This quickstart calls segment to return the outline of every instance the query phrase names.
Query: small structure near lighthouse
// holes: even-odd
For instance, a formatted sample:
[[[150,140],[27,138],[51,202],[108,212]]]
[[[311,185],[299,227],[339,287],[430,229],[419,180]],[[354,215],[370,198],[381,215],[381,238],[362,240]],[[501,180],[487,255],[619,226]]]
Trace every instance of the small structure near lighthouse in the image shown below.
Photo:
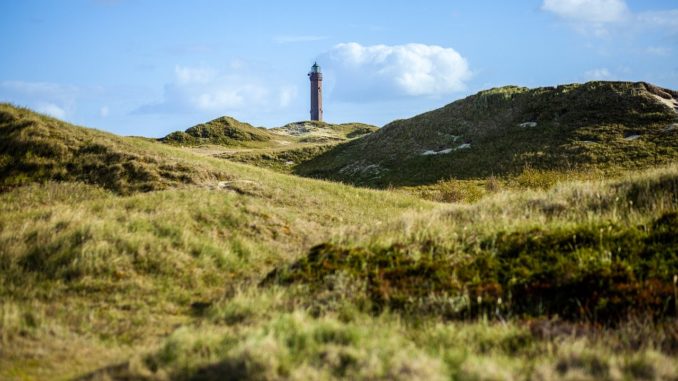
[[[316,62],[312,67],[308,75],[310,79],[311,101],[310,119],[314,121],[323,121],[322,96],[322,75],[320,67]]]

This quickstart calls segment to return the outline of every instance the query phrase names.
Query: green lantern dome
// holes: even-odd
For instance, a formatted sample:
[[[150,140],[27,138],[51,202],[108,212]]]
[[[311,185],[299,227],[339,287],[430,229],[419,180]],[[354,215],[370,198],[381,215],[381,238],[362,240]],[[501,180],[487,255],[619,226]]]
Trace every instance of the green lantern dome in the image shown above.
[[[321,69],[317,62],[312,66],[311,74],[312,73],[321,73]]]

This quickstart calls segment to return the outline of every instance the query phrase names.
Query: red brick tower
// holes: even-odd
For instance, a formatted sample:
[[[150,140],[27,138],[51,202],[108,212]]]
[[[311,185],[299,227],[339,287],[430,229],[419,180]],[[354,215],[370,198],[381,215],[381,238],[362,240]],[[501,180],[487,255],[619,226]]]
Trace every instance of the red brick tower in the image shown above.
[[[315,62],[310,73],[308,73],[311,83],[311,112],[310,110],[311,118],[309,119],[316,121],[323,121],[322,96],[322,74],[319,66]]]

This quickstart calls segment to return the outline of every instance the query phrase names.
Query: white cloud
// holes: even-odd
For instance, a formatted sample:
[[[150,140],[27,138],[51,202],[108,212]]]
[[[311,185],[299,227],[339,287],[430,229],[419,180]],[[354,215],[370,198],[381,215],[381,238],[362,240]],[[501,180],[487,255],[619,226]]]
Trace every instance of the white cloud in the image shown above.
[[[109,113],[110,115],[110,110],[108,106],[104,106],[100,108],[100,116],[104,118],[108,117]]]
[[[0,82],[0,89],[28,96],[36,97],[57,98],[65,100],[73,100],[79,91],[77,87],[73,86],[44,82],[7,81]]]
[[[36,111],[40,113],[46,114],[57,118],[62,119],[66,116],[66,111],[62,108],[54,104],[50,103],[40,103],[35,106]]]
[[[542,10],[554,13],[558,16],[570,21],[601,24],[612,23],[623,21],[631,14],[624,0],[544,0],[542,6]]]
[[[268,110],[287,107],[296,94],[296,88],[280,84],[274,79],[260,77],[242,70],[238,64],[238,68],[231,67],[231,72],[224,73],[209,67],[202,66],[198,67],[176,66],[174,81],[165,85],[164,98],[161,102],[141,106],[134,112],[144,114],[155,113],[198,112],[221,113],[225,114],[239,111]]]
[[[611,78],[612,76],[611,72],[606,68],[599,68],[591,70],[590,70],[585,73],[585,78],[588,80],[606,80]]]
[[[215,78],[216,74],[216,71],[210,68],[204,67],[186,67],[177,65],[175,68],[175,73],[176,81],[180,84],[200,84],[207,83]]]
[[[291,104],[291,103],[297,96],[298,92],[296,87],[292,86],[288,86],[281,89],[280,88],[279,99],[279,103],[280,107],[286,107]]]
[[[442,95],[464,90],[466,81],[472,76],[467,60],[453,49],[434,45],[412,44],[388,46],[382,45],[364,46],[354,42],[338,44],[326,54],[320,57],[319,61],[325,68],[334,85],[334,93],[339,98],[350,100],[374,98],[385,98],[403,96],[419,96]]]
[[[671,53],[671,49],[667,47],[649,46],[651,47],[646,48],[646,53],[653,55],[660,56],[669,56]]]
[[[194,88],[192,92],[189,92],[189,96],[188,101],[199,110],[208,111],[216,111],[222,109],[236,109],[241,108],[248,104],[258,104],[264,102],[269,95],[269,90],[258,84],[246,84],[233,82],[226,82],[205,88]]]
[[[82,90],[75,86],[44,82],[8,81],[4,81],[0,83],[0,100],[9,101],[24,106],[35,109],[37,111],[62,119],[71,114],[75,108],[77,98],[80,94]]]
[[[543,0],[541,10],[552,13],[571,24],[578,31],[587,34],[593,34],[600,37],[609,35],[611,30],[616,26],[618,31],[620,27],[658,28],[678,33],[678,9],[647,11],[635,13],[630,10],[625,0]]]
[[[637,19],[640,24],[644,26],[666,29],[674,32],[678,32],[678,9],[671,9],[673,10],[655,11],[650,11],[642,12],[637,15]]]

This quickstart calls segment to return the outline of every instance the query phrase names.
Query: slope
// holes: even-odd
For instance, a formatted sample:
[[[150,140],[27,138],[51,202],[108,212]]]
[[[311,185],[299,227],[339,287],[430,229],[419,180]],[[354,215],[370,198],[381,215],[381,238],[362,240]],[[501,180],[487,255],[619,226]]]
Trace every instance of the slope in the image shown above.
[[[526,167],[551,170],[568,169],[582,170],[620,168],[638,168],[674,161],[678,155],[678,92],[643,83],[615,82],[588,82],[590,83],[531,89],[510,86],[485,91],[407,120],[394,121],[373,134],[339,146],[299,166],[295,172],[305,176],[327,178],[366,186],[413,185],[431,183],[444,178],[477,178],[518,173]]]
[[[0,132],[13,143],[2,145],[2,157],[9,182],[0,195],[0,379],[20,380],[64,379],[129,380],[313,379],[400,380],[484,379],[498,372],[500,379],[602,379],[675,378],[678,337],[675,323],[676,213],[678,202],[678,168],[674,165],[618,179],[561,184],[550,191],[503,192],[471,205],[435,204],[394,192],[354,188],[345,185],[301,178],[197,154],[186,149],[137,138],[124,138],[80,127],[5,105]],[[115,155],[95,155],[92,160],[121,168],[114,182],[100,181],[75,163],[80,147],[94,144]],[[147,188],[127,163],[148,157],[148,171],[157,170],[160,186]],[[168,162],[205,175],[174,183],[160,172]],[[624,312],[639,314],[626,322]],[[559,310],[549,297],[567,307]]]
[[[13,351],[0,351],[0,379],[71,379],[93,369],[127,359],[131,348],[145,348],[181,325],[190,323],[208,305],[225,293],[247,287],[277,265],[287,263],[315,244],[331,238],[335,232],[351,228],[363,220],[384,221],[407,210],[433,209],[435,205],[408,196],[365,190],[278,174],[258,168],[196,154],[184,149],[146,139],[126,138],[70,124],[6,104],[0,106],[0,156],[1,160],[0,219],[0,343]],[[368,207],[384,200],[389,206],[378,210]]]
[[[36,114],[27,109],[17,108],[7,104],[0,104],[0,189],[7,189],[38,181],[76,181],[90,183],[121,194],[164,189],[184,184],[200,184],[205,182],[228,179],[228,175],[219,169],[199,167],[165,151],[151,151],[143,149],[149,144],[146,140],[138,138],[123,138],[91,129],[77,127],[47,116]]]

